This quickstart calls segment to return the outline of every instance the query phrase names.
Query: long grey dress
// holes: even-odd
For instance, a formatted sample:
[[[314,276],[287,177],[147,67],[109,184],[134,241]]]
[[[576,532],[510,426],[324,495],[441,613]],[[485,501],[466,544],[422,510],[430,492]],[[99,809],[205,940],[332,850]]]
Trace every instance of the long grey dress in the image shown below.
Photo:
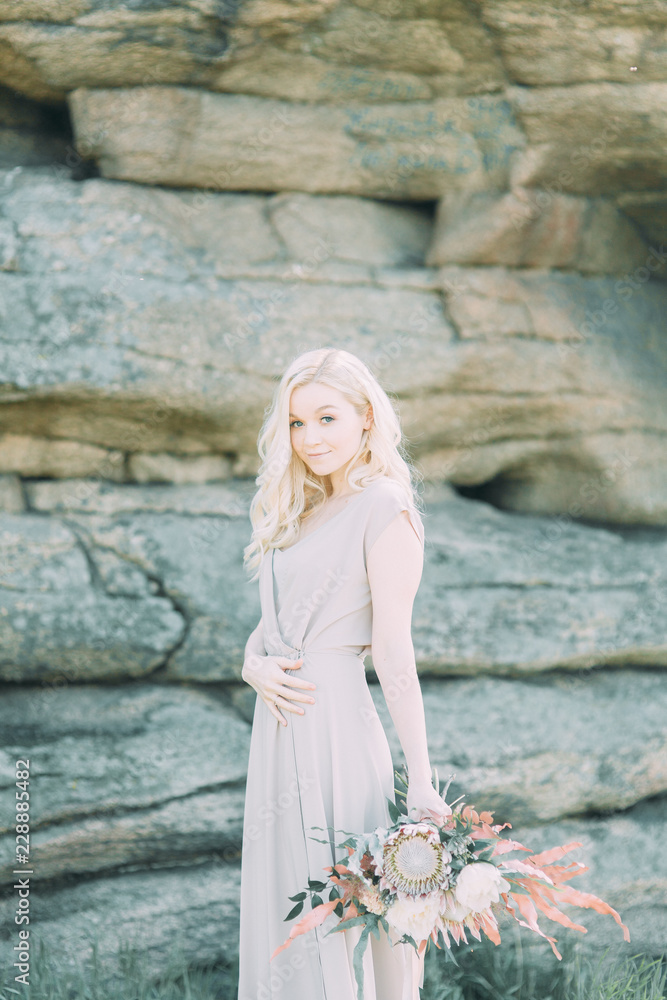
[[[283,726],[257,696],[253,720],[246,787],[241,876],[239,1000],[357,1000],[357,991],[352,962],[361,927],[325,935],[340,919],[332,913],[321,926],[298,937],[271,962],[271,953],[286,940],[292,926],[311,909],[308,898],[301,914],[287,923],[285,917],[295,904],[287,898],[306,888],[308,878],[327,880],[326,868],[348,856],[345,848],[333,849],[351,833],[360,833],[391,822],[386,799],[394,797],[393,764],[387,739],[367,684],[363,661],[371,642],[372,606],[366,567],[367,554],[382,532],[407,507],[400,485],[383,476],[350,500],[338,513],[286,549],[271,549],[265,554],[260,570],[259,585],[266,654],[305,659],[301,668],[288,672],[315,683],[315,704],[301,703],[304,715],[282,710],[288,726]],[[364,958],[364,1000],[418,1000],[423,980],[423,962],[410,945],[391,945],[383,929],[379,941],[370,934]],[[420,517],[409,514],[423,548],[424,530]],[[333,826],[335,831],[309,828]],[[321,844],[309,837],[331,840]]]

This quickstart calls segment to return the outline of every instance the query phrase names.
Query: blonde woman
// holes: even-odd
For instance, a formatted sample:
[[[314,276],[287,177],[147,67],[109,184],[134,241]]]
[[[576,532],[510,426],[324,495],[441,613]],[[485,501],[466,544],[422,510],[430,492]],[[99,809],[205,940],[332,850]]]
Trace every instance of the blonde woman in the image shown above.
[[[261,620],[247,642],[242,678],[257,691],[248,764],[242,854],[238,1000],[358,1000],[352,956],[362,928],[327,934],[339,921],[332,913],[320,927],[300,936],[271,961],[272,952],[284,942],[297,918],[286,923],[292,897],[311,880],[327,880],[325,868],[342,860],[346,853],[333,847],[348,835],[391,823],[386,800],[394,797],[393,764],[386,736],[367,684],[363,658],[370,652],[410,773],[407,805],[413,820],[427,815],[444,823],[443,800],[432,785],[423,706],[411,636],[412,606],[422,575],[424,534],[409,464],[402,451],[400,423],[390,400],[366,365],[350,352],[329,348],[310,351],[296,358],[282,376],[259,437],[258,448],[262,462],[250,511],[253,534],[244,562],[259,580]],[[424,964],[410,945],[392,946],[382,927],[380,941],[371,935],[364,956],[364,1000],[419,1000]]]

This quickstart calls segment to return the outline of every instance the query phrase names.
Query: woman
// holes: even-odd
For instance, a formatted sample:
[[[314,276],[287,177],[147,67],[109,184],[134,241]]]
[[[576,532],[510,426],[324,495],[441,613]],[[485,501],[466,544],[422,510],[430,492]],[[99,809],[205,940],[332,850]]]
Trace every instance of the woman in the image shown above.
[[[432,785],[422,700],[410,631],[413,602],[422,574],[424,534],[408,465],[402,453],[400,424],[390,401],[365,364],[344,350],[322,349],[305,353],[292,362],[279,383],[257,445],[262,463],[250,512],[254,538],[244,554],[247,567],[258,571],[262,616],[246,646],[242,677],[257,691],[247,777],[242,858],[238,1000],[357,1000],[352,954],[362,928],[326,934],[339,922],[334,913],[318,928],[298,937],[271,962],[270,955],[285,941],[294,922],[284,920],[294,904],[288,899],[306,886],[308,879],[327,881],[326,868],[345,858],[346,851],[335,846],[350,835],[391,823],[386,799],[394,800],[393,765],[387,739],[366,682],[364,658],[369,651],[405,755],[409,777],[407,803],[411,819],[445,819],[443,800]],[[409,944],[393,946],[382,929],[380,940],[371,935],[364,957],[364,1000],[419,1000],[424,963]]]

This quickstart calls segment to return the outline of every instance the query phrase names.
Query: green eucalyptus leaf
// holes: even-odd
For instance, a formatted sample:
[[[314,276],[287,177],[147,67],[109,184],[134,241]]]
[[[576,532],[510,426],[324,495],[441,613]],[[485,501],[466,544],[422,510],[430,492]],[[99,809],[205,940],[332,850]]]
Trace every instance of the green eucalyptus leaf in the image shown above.
[[[402,814],[398,808],[395,803],[388,799],[387,798],[389,812],[392,822],[396,822]]]
[[[369,932],[368,926],[364,926],[361,936],[354,949],[353,956],[353,965],[357,987],[357,1000],[364,1000],[363,996],[364,988],[363,955],[368,942]]]
[[[285,919],[285,921],[291,920],[299,914],[300,914],[303,908],[303,902],[299,902],[290,912]]]

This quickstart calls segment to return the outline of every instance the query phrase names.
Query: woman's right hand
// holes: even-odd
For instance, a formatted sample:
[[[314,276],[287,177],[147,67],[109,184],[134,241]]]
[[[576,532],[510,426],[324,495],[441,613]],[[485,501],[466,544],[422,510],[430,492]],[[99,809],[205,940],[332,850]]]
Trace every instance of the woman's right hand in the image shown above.
[[[256,690],[271,712],[284,726],[287,722],[278,708],[299,714],[304,714],[304,709],[294,705],[287,699],[312,704],[316,699],[304,692],[316,689],[316,684],[284,672],[288,669],[296,669],[301,667],[304,658],[294,660],[281,656],[252,654],[245,659],[242,671],[242,679]]]

